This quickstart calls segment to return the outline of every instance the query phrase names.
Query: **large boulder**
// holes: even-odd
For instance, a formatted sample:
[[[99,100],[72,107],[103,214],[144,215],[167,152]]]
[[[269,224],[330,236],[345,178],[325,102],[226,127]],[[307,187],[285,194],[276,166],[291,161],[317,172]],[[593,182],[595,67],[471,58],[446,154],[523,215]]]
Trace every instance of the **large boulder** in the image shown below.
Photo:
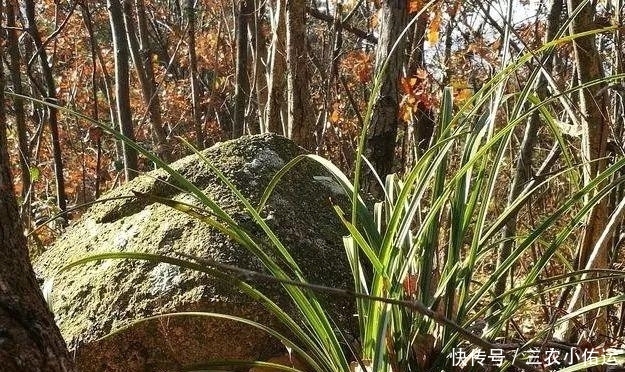
[[[165,318],[134,324],[138,320],[157,314],[185,311],[217,312],[244,317],[261,323],[278,326],[273,317],[259,304],[237,290],[231,283],[194,271],[166,264],[139,260],[105,260],[92,262],[58,273],[68,263],[91,254],[114,251],[155,253],[179,257],[190,255],[254,270],[264,270],[259,260],[243,248],[200,221],[160,203],[153,202],[154,198],[116,198],[140,192],[197,204],[193,197],[181,190],[166,172],[158,170],[141,176],[107,194],[66,231],[34,264],[38,274],[45,279],[54,278],[50,301],[59,326],[81,369],[86,372],[113,371],[171,371],[194,364],[217,359],[263,360],[284,350],[279,341],[256,329],[233,321],[195,316]],[[341,241],[345,232],[332,207],[333,203],[345,204],[347,198],[324,170],[308,161],[293,169],[278,186],[262,214],[303,269],[308,282],[341,288],[351,288],[351,276]],[[303,150],[287,139],[276,135],[257,135],[221,143],[203,151],[203,155],[228,176],[242,193],[256,204],[273,174]],[[197,156],[192,155],[173,163],[172,167],[212,198],[260,241],[269,242],[232,194]],[[325,302],[342,327],[346,329],[353,312],[350,299],[332,299],[326,297]],[[289,312],[290,302],[277,284],[256,283]],[[123,328],[121,332],[102,337]]]

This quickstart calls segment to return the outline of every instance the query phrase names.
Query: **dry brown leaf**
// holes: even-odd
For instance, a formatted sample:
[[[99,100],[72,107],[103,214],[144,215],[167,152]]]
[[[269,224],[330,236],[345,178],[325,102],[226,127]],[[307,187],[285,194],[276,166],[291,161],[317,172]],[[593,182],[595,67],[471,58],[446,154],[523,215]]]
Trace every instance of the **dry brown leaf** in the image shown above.
[[[441,15],[440,10],[437,9],[434,13],[432,20],[430,22],[428,29],[428,42],[433,43],[437,43],[439,40],[439,30],[441,23],[442,19]]]

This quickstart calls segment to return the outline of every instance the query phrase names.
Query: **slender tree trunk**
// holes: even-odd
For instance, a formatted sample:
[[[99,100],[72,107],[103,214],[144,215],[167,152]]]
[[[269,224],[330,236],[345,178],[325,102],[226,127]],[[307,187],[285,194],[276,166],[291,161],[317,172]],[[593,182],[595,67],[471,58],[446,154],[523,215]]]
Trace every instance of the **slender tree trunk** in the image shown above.
[[[286,51],[285,47],[286,35],[285,8],[285,0],[276,0],[276,5],[274,13],[273,27],[273,35],[271,43],[270,56],[270,72],[268,80],[268,92],[266,114],[265,120],[266,126],[266,131],[280,134],[284,134],[283,127],[283,122],[285,102],[284,95],[286,83],[285,75],[286,63]]]
[[[54,321],[53,315],[49,310],[40,290],[31,265],[26,246],[26,241],[20,221],[17,204],[13,189],[13,183],[10,171],[11,166],[7,148],[6,123],[4,105],[0,105],[0,242],[0,315],[0,364],[3,372],[74,372],[73,364],[61,335]],[[2,68],[0,71],[0,102],[4,102],[5,81]],[[3,51],[0,45],[0,66],[2,66]]]
[[[250,35],[251,57],[251,81],[252,83],[251,92],[254,96],[253,102],[256,107],[252,104],[248,105],[248,129],[251,134],[262,133],[265,126],[264,119],[267,102],[267,73],[266,64],[262,62],[267,60],[267,41],[262,29],[262,18],[260,15],[265,14],[266,6],[264,1],[250,0],[251,4],[251,13],[248,19],[248,34]],[[256,119],[252,120],[253,115]],[[256,115],[253,114],[255,109]]]
[[[98,57],[97,50],[97,45],[94,34],[90,11],[86,2],[80,4],[82,14],[89,38],[90,44],[91,70],[92,68],[91,79],[92,88],[91,93],[91,98],[93,101],[92,113],[91,115],[94,120],[99,121],[99,109],[97,91],[98,93],[97,64]]]
[[[398,116],[399,98],[398,83],[404,59],[404,42],[399,41],[394,51],[393,47],[406,25],[407,19],[407,13],[406,0],[383,0],[379,18],[379,36],[376,48],[376,75],[380,80],[380,88],[373,110],[370,126],[367,134],[366,155],[381,178],[392,173],[398,124]],[[388,57],[388,63],[384,69],[384,64]]]
[[[614,121],[613,126],[613,136],[617,142],[623,143],[625,124],[625,97],[620,94],[612,96],[612,117]],[[625,66],[621,52],[623,49],[623,31],[618,29],[614,31],[614,43],[612,47],[612,51],[614,58],[614,62],[612,68],[612,75],[622,74],[625,70]],[[620,200],[625,199],[625,188],[621,184],[611,196],[609,210],[615,210]],[[625,230],[624,220],[621,220],[617,229],[618,233],[613,234],[611,245],[612,250],[617,248],[621,239],[619,232]],[[623,10],[615,12],[614,24],[621,24],[622,20]],[[617,0],[614,5],[616,9],[622,9],[622,0]],[[616,179],[623,176],[625,171],[621,170],[613,177]],[[622,322],[621,326],[625,331],[625,322]],[[618,153],[618,150],[613,152]]]
[[[120,126],[120,132],[130,139],[129,140],[134,141],[134,137],[130,105],[129,88],[129,82],[128,43],[123,22],[123,12],[121,4],[119,0],[107,0],[111,28],[113,35],[113,40],[115,55],[115,91],[118,121]],[[125,175],[126,181],[129,181],[136,176],[137,166],[137,152],[125,142],[122,144]]]
[[[35,17],[35,5],[33,0],[25,0],[25,11],[28,25],[27,29],[37,49],[43,76],[45,81],[46,90],[44,100],[53,104],[57,104],[56,91],[56,86],[47,54],[37,27]],[[52,107],[46,108],[51,136],[51,140],[53,153],[57,203],[58,208],[62,211],[67,210],[67,205],[65,189],[65,182],[63,172],[63,162],[59,136],[58,121],[58,110]]]
[[[402,149],[402,169],[409,169],[414,160],[415,148],[418,156],[422,154],[428,149],[434,134],[435,124],[433,111],[431,107],[426,107],[421,101],[417,105],[417,110],[413,114],[410,122],[406,127],[403,140]],[[413,24],[410,31],[410,39],[408,49],[408,57],[407,70],[411,76],[418,75],[419,70],[424,68],[424,45],[426,36],[428,17],[428,13],[423,11],[418,21]],[[449,16],[453,19],[455,14]],[[448,39],[451,39],[451,35],[448,35]]]
[[[16,25],[17,8],[14,5],[13,0],[7,0],[6,5],[7,31],[7,51],[10,58],[9,67],[14,94],[23,95],[22,82],[20,68],[21,62]],[[30,155],[23,98],[18,97],[14,97],[13,101],[15,113],[15,119],[18,137],[19,149],[19,161],[20,165],[22,190],[21,195],[25,199],[30,188],[30,170],[29,165]]]
[[[408,61],[407,65],[409,71],[414,72],[419,69],[424,67],[424,46],[426,35],[428,20],[429,15],[425,11],[419,16],[419,20],[411,26],[410,35],[410,40],[408,50]]]
[[[287,89],[287,118],[288,136],[299,145],[308,150],[314,151],[316,147],[315,130],[315,117],[310,95],[309,87],[308,58],[307,53],[305,20],[306,12],[306,0],[286,0],[286,39]]]
[[[443,84],[446,86],[451,83],[451,78],[453,73],[452,68],[451,55],[452,57],[453,35],[453,31],[456,27],[455,14],[454,14],[447,23],[445,31],[445,37],[444,58],[445,72],[443,80]]]
[[[92,97],[91,98],[93,102],[92,117],[95,121],[99,121],[98,90],[97,69],[98,51],[97,44],[93,30],[93,26],[90,11],[87,2],[80,2],[80,6],[83,19],[89,37],[91,57],[91,66],[92,70],[91,77],[92,91],[91,89]],[[96,200],[100,197],[101,169],[102,141],[101,136],[102,132],[101,128],[94,125],[89,129],[95,136],[90,136],[96,147],[96,160],[95,173],[94,196]],[[108,84],[106,84],[107,76],[106,71],[103,72],[106,86],[105,92],[108,97]]]
[[[136,7],[137,23],[139,27],[138,37],[133,21],[131,5],[127,0],[124,4],[124,21],[130,54],[137,73],[142,92],[143,99],[148,111],[153,142],[155,149],[155,153],[162,159],[166,161],[171,160],[167,144],[167,135],[163,127],[160,109],[160,101],[157,93],[150,50],[147,40],[147,25],[145,17],[145,6],[143,0],[136,0]]]
[[[94,31],[92,17],[87,2],[81,2],[80,5],[83,18],[83,22],[89,35],[92,58],[94,58],[93,66],[94,70],[94,74],[92,76],[94,88],[94,93],[97,85],[95,78],[95,58],[99,63],[102,74],[102,80],[104,84],[103,92],[107,98],[109,115],[112,122],[116,122],[117,118],[116,109],[114,102],[111,84],[112,86],[112,79],[109,73],[100,48],[99,47]],[[118,157],[122,157],[123,151],[120,141],[116,141],[116,151]],[[94,95],[94,118],[97,118],[97,99]],[[99,183],[96,188],[96,195],[99,195]],[[99,181],[99,177],[95,181]]]
[[[585,185],[607,167],[605,158],[609,128],[609,113],[604,84],[596,84],[580,91],[579,104],[581,112],[580,119],[583,128],[582,141],[582,155],[585,163],[584,172]],[[588,218],[579,249],[577,265],[578,269],[589,268],[608,269],[608,251],[607,238],[599,247],[595,260],[590,262],[591,255],[608,221],[607,198],[603,198],[599,203],[594,206]],[[575,39],[573,44],[579,84],[583,84],[604,77],[601,64],[603,60],[597,49],[595,34]],[[595,29],[594,17],[596,12],[593,3],[585,3],[581,11],[571,24],[571,33],[578,33]],[[586,300],[582,302],[582,306],[607,297],[605,281],[601,283],[589,282]],[[607,315],[603,310],[601,316],[596,316],[596,332],[603,337],[607,334]],[[571,14],[583,1],[579,0],[568,0],[568,10]],[[569,309],[576,308],[575,295]],[[592,314],[587,319],[592,319]]]
[[[195,35],[196,11],[195,0],[187,0],[188,27],[188,31],[187,35],[189,52],[189,69],[191,89],[191,98],[192,112],[196,134],[196,146],[199,148],[205,148],[205,137],[200,113],[199,100],[200,93],[197,75],[197,63]]]
[[[508,206],[512,205],[520,195],[532,175],[533,152],[537,141],[537,135],[541,122],[539,111],[535,111],[528,121],[517,160],[515,174],[512,180],[508,196]],[[510,255],[513,247],[517,229],[517,220],[518,210],[509,216],[502,230],[502,242],[499,246],[498,258],[497,265],[501,265]],[[548,42],[554,39],[560,26],[560,18],[563,8],[563,0],[553,0],[551,6],[548,18],[547,31],[544,42]],[[537,81],[537,92],[540,99],[543,100],[549,97],[549,92],[547,88],[547,81],[543,73]],[[508,275],[503,275],[496,284],[495,289],[495,296],[499,296],[505,292]],[[553,54],[549,54],[542,61],[544,68],[547,73],[551,73],[553,65]]]
[[[338,96],[339,67],[341,59],[341,53],[343,46],[343,7],[341,3],[337,3],[335,7],[335,12],[332,24],[332,34],[331,39],[332,51],[328,53],[327,68],[328,73],[326,78],[324,90],[324,105],[323,116],[324,120],[319,120],[316,127],[317,147],[317,154],[324,146],[325,138],[326,122],[330,117],[333,110],[333,105],[335,101],[334,97]],[[351,14],[346,17],[347,18],[351,17]],[[334,86],[338,89],[333,89]]]
[[[235,103],[233,119],[232,135],[231,138],[237,138],[243,135],[246,119],[245,114],[250,95],[250,85],[248,73],[248,41],[247,26],[249,17],[253,9],[253,0],[240,0],[238,11],[236,15],[236,67],[235,78],[236,82],[235,87]]]

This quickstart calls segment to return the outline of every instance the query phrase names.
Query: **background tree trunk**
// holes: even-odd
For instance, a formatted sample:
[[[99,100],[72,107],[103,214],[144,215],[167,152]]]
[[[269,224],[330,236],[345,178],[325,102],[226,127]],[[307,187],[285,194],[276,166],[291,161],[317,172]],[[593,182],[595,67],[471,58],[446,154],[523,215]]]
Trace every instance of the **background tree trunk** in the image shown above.
[[[23,95],[22,82],[20,68],[21,64],[21,60],[17,30],[16,25],[17,9],[14,5],[13,0],[8,0],[6,4],[7,31],[7,51],[10,58],[9,65],[10,74],[14,93],[19,95]],[[15,112],[15,118],[19,147],[19,159],[21,174],[22,189],[21,196],[25,198],[30,188],[30,170],[29,166],[30,156],[30,150],[28,144],[28,140],[23,98],[18,97],[13,97],[13,101]]]
[[[402,169],[410,169],[414,161],[416,156],[420,156],[428,149],[434,133],[435,126],[434,113],[431,107],[427,107],[421,102],[417,102],[417,110],[413,114],[410,121],[404,130],[401,146],[401,165]],[[409,77],[419,76],[419,72],[426,69],[424,61],[424,47],[429,16],[428,12],[424,12],[419,16],[419,20],[412,25],[408,33],[410,36],[406,47],[408,59],[406,69]]]
[[[533,153],[538,137],[538,131],[540,127],[541,120],[539,111],[535,111],[530,117],[526,127],[520,150],[515,167],[515,174],[512,180],[508,196],[508,206],[512,205],[517,199],[532,176]],[[518,210],[508,217],[507,223],[503,226],[502,233],[502,242],[499,246],[497,265],[500,266],[511,253],[515,241],[514,239],[517,233],[517,220]],[[545,36],[545,42],[552,41],[556,35],[560,25],[560,19],[563,8],[563,0],[553,0],[548,17],[547,32]],[[540,99],[543,100],[549,96],[549,91],[547,88],[547,79],[543,73],[538,80],[536,89]],[[495,296],[500,296],[505,292],[508,275],[503,275],[496,284],[495,291]],[[546,73],[551,73],[553,65],[553,53],[545,57],[541,62]]]
[[[192,112],[196,135],[196,145],[198,148],[202,148],[206,147],[202,122],[199,104],[199,96],[200,94],[197,73],[197,61],[195,35],[196,11],[195,0],[187,0],[188,30],[187,36],[188,44],[189,70],[191,89],[191,100]]]
[[[286,35],[285,12],[285,0],[276,0],[273,23],[273,35],[270,50],[270,59],[269,66],[270,72],[268,80],[268,92],[265,124],[266,122],[266,131],[280,134],[284,134],[283,125],[285,99],[284,95],[286,83],[285,76],[286,60],[285,58],[286,54],[285,45]]]
[[[37,27],[35,17],[35,5],[33,0],[25,0],[25,11],[28,25],[27,29],[36,47],[45,83],[46,89],[44,100],[53,104],[57,104],[56,90],[56,86],[46,51]],[[65,181],[63,171],[63,161],[60,143],[58,125],[58,110],[52,107],[46,107],[50,131],[54,162],[54,168],[56,188],[57,204],[58,208],[64,212],[67,208],[67,199],[65,191]]]
[[[102,93],[106,96],[108,111],[112,122],[115,122],[117,116],[113,98],[112,85],[112,79],[107,69],[107,65],[95,34],[94,25],[90,9],[87,2],[81,2],[80,5],[83,22],[89,36],[90,44],[90,53],[93,59],[98,61],[102,77],[103,88],[101,89]],[[94,74],[92,75],[93,83],[93,90],[96,95],[94,99],[94,119],[98,119],[96,82],[95,78],[96,66],[95,61],[92,61],[92,65],[94,69]],[[116,141],[116,151],[119,157],[123,155],[123,150],[119,141]],[[96,195],[99,195],[99,184],[96,188]]]
[[[380,177],[392,173],[398,124],[398,113],[399,101],[398,82],[405,57],[404,52],[404,41],[399,41],[394,51],[393,47],[406,26],[407,18],[406,0],[386,0],[382,2],[379,14],[379,36],[376,48],[376,58],[375,67],[376,75],[380,80],[380,90],[376,100],[369,129],[367,134],[366,155]],[[388,63],[384,69],[384,64],[388,57]]]
[[[147,40],[147,27],[144,2],[141,0],[136,0],[136,16],[138,28],[138,37],[134,25],[132,7],[130,3],[126,2],[124,8],[124,18],[131,56],[134,64],[141,87],[143,99],[148,111],[150,126],[152,130],[152,139],[156,154],[166,161],[170,161],[167,143],[167,135],[163,127],[160,109],[160,101],[157,93],[152,64],[151,52]]]
[[[253,0],[240,0],[238,4],[238,11],[236,15],[236,52],[235,93],[235,103],[231,138],[237,138],[243,135],[246,119],[245,114],[247,105],[250,95],[250,85],[248,73],[248,36],[247,29],[248,19],[253,9]]]
[[[334,109],[335,97],[339,95],[339,82],[342,77],[339,74],[343,44],[343,22],[348,22],[350,17],[355,13],[351,11],[343,20],[343,5],[340,3],[336,3],[332,26],[331,43],[332,47],[331,52],[327,52],[327,75],[320,74],[325,81],[325,91],[323,105],[323,116],[316,123],[317,153],[324,147],[325,137],[327,127],[326,123],[331,116]]]
[[[130,108],[129,85],[128,41],[127,40],[123,20],[123,12],[121,4],[119,0],[107,0],[111,28],[113,35],[113,40],[115,55],[115,94],[117,109],[117,116],[121,133],[133,141],[134,139],[131,110]],[[126,181],[129,181],[136,176],[137,168],[137,152],[126,143],[122,144],[123,153],[124,169]]]
[[[605,84],[596,84],[590,87],[580,90],[579,103],[581,113],[580,120],[582,127],[582,158],[585,164],[584,169],[585,184],[604,170],[606,166],[606,150],[609,131],[609,111],[604,88]],[[597,255],[593,262],[590,261],[591,255],[608,221],[607,198],[603,198],[599,203],[594,206],[587,220],[578,253],[577,269],[589,268],[606,269],[609,267],[607,238],[598,248]],[[595,34],[573,40],[574,52],[577,69],[578,81],[580,85],[603,77],[602,58],[597,49]],[[572,34],[592,30],[597,27],[594,21],[596,9],[592,3],[587,2],[570,26]],[[606,298],[607,286],[603,280],[601,283],[593,282],[588,283],[587,297],[583,299],[581,306],[599,301],[601,297]],[[607,315],[604,310],[601,315],[591,314],[586,319],[591,319],[596,315],[596,333],[602,337],[607,336]],[[568,0],[568,7],[569,15],[584,1],[578,0]],[[576,308],[577,294],[571,303],[569,309]]]
[[[13,183],[10,171],[10,159],[8,154],[4,105],[0,105],[0,242],[0,324],[0,365],[3,372],[70,372],[74,370],[68,351],[40,290],[31,265],[19,216],[17,204],[13,190]],[[0,101],[4,102],[5,81],[2,68],[0,71]],[[3,65],[3,52],[0,45],[0,65]]]
[[[90,46],[91,66],[92,70],[91,75],[91,82],[92,84],[91,95],[93,103],[92,116],[94,120],[99,121],[98,89],[98,79],[97,64],[98,58],[101,62],[98,45],[94,33],[90,10],[86,1],[79,4],[83,18],[83,22],[87,31],[89,38]],[[96,147],[96,157],[94,189],[94,198],[98,199],[100,195],[102,168],[101,170],[102,154],[102,139],[100,135],[95,135],[93,139]],[[109,91],[108,76],[103,66],[102,73],[105,87],[103,90],[106,97],[110,97]],[[94,127],[95,133],[100,133],[100,131]],[[109,105],[109,110],[111,109],[111,105]],[[111,114],[111,117],[115,116]]]
[[[249,104],[247,109],[248,123],[247,123],[250,134],[257,134],[263,132],[263,127],[266,127],[264,114],[266,110],[267,100],[267,51],[268,47],[266,37],[263,31],[263,19],[262,15],[266,13],[266,6],[265,1],[249,0],[251,3],[251,13],[248,19],[248,32],[250,39],[250,43],[251,61],[250,65],[251,69],[251,80],[250,95],[254,95],[253,104]]]
[[[310,99],[307,49],[305,20],[306,10],[306,0],[286,0],[286,38],[287,90],[287,118],[288,136],[295,142],[308,150],[314,151],[316,147],[314,112]]]

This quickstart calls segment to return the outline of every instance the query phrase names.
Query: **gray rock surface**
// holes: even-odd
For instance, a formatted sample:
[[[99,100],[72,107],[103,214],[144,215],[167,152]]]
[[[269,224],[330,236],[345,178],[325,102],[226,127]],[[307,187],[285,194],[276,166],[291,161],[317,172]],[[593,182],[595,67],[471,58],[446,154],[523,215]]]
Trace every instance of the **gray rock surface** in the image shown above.
[[[240,316],[267,324],[275,324],[273,318],[260,305],[241,293],[229,283],[200,273],[166,264],[135,260],[106,260],[88,263],[56,275],[61,267],[90,254],[113,251],[158,253],[178,257],[182,254],[214,259],[220,262],[261,271],[261,263],[243,248],[201,222],[171,208],[144,198],[129,198],[104,201],[93,206],[49,249],[35,261],[36,272],[45,279],[55,277],[50,302],[60,328],[83,371],[96,372],[172,371],[181,367],[216,359],[258,360],[267,358],[284,350],[279,342],[260,331],[233,321],[203,317],[162,318],[141,323],[102,339],[106,335],[150,315],[181,311],[210,311]],[[262,214],[303,270],[309,282],[341,288],[351,288],[351,276],[342,245],[342,236],[346,233],[332,208],[332,203],[345,204],[346,198],[321,168],[309,162],[303,162],[289,173],[277,189]],[[274,173],[302,150],[287,139],[276,135],[257,135],[218,144],[202,153],[226,174],[242,192],[256,204]],[[172,164],[172,168],[180,172],[212,198],[258,239],[267,241],[230,192],[197,156],[189,156]],[[132,194],[137,191],[197,204],[193,197],[177,189],[170,176],[161,169],[141,176],[103,196],[103,200]],[[350,299],[325,298],[328,308],[345,328],[353,312]],[[256,284],[288,310],[289,302],[276,284]]]

